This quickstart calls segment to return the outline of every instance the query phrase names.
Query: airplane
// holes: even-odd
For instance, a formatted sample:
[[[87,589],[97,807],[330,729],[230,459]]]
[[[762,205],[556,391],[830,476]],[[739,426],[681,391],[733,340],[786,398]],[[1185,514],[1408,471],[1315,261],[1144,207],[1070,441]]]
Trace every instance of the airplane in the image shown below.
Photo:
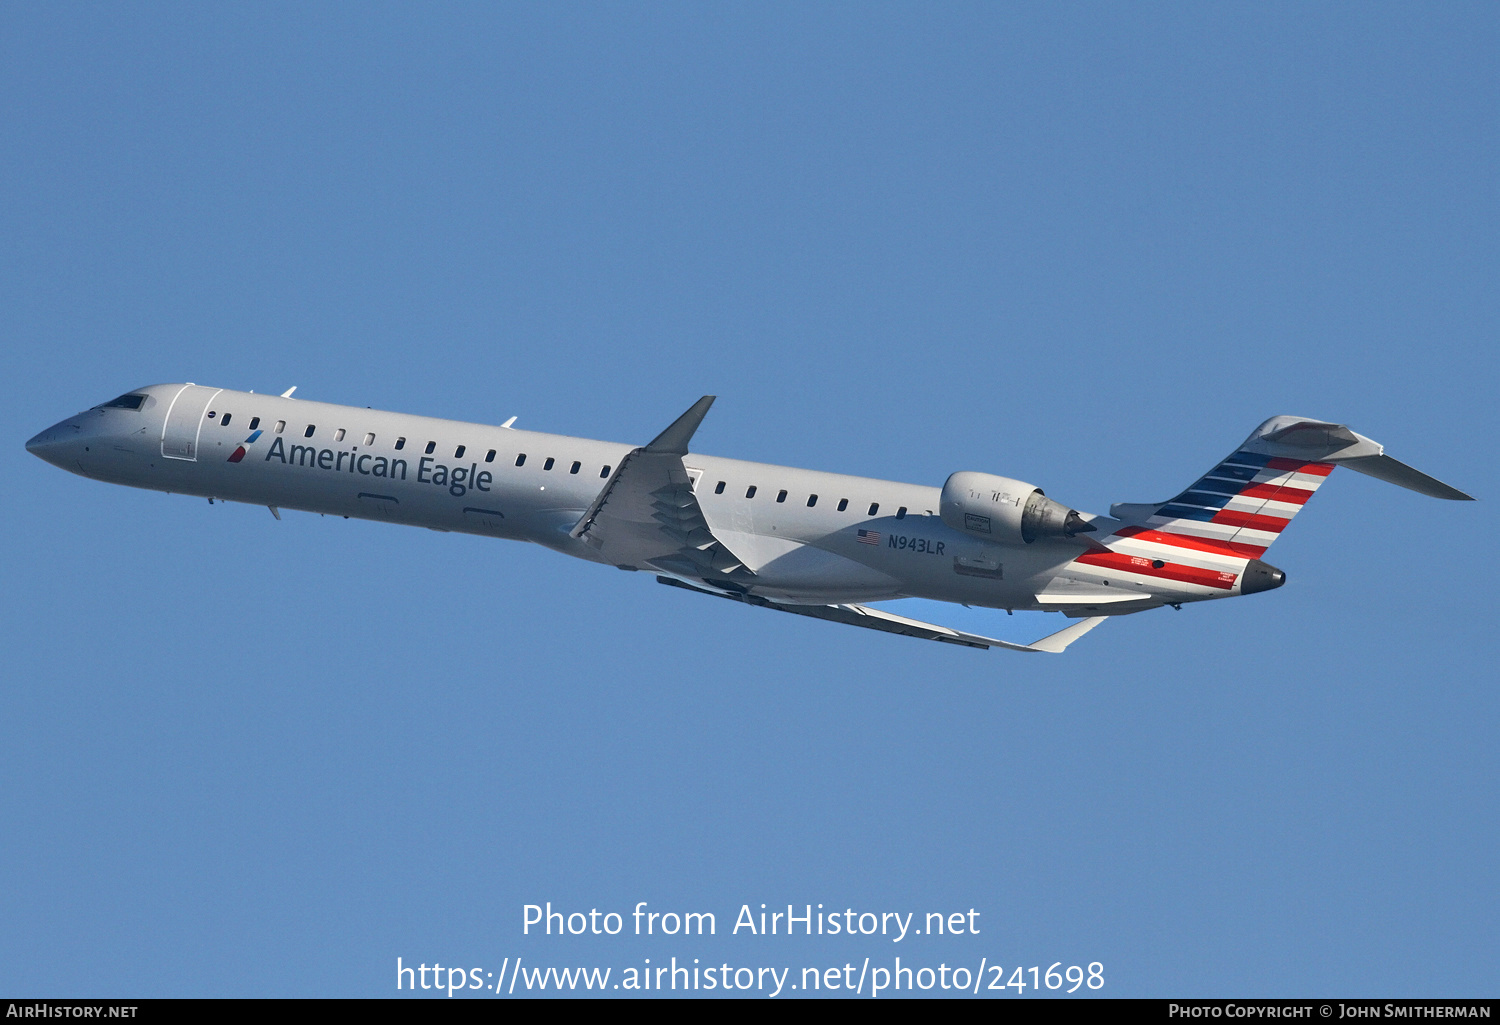
[[[1032,484],[980,471],[956,471],[938,488],[716,457],[689,451],[689,443],[716,397],[705,395],[648,444],[637,446],[516,429],[514,416],[499,427],[294,399],[295,387],[278,396],[180,383],[139,388],[60,422],[27,441],[27,450],[59,468],[101,481],[220,500],[291,509],[538,543],[561,553],[625,570],[653,572],[660,583],[763,608],[972,648],[1057,653],[1112,616],[1281,588],[1287,576],[1260,558],[1338,465],[1443,500],[1473,498],[1385,454],[1382,446],[1343,425],[1295,416],[1273,416],[1199,479],[1167,502],[1112,505],[1108,518],[1061,505]],[[995,609],[1060,612],[1077,622],[1030,644],[1013,643],[896,615],[869,603],[917,597]]]

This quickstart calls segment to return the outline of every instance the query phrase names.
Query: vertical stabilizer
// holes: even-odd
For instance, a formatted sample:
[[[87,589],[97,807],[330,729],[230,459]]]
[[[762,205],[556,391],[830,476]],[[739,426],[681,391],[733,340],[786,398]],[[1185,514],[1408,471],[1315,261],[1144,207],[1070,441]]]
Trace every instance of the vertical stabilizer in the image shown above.
[[[1238,449],[1177,496],[1159,505],[1115,505],[1110,512],[1129,525],[1116,532],[1115,538],[1134,537],[1172,547],[1222,552],[1256,560],[1266,551],[1339,464],[1434,497],[1467,500],[1471,497],[1384,454],[1382,446],[1342,425],[1292,416],[1277,416],[1262,423]]]

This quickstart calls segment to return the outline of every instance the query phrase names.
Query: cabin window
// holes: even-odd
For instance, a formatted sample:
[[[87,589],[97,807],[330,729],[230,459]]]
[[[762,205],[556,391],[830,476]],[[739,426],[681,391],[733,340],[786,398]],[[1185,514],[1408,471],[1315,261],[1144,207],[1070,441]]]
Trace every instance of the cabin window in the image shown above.
[[[757,489],[756,485],[752,485],[747,488],[745,496],[748,499],[754,499]]]
[[[569,472],[574,475],[578,474],[581,468],[581,461],[574,461],[572,464]]]
[[[874,516],[878,513],[879,505],[878,503],[872,503],[869,507],[867,515],[870,516]]]
[[[345,439],[346,430],[341,428],[335,432],[335,442],[341,442]]]
[[[463,445],[458,445],[456,448],[454,458],[458,459],[463,457],[467,447]]]
[[[611,469],[610,465],[607,464],[602,467],[600,475],[600,479],[606,478],[610,475]]]
[[[250,423],[250,428],[253,432],[253,430],[258,429],[260,421],[260,417],[253,417]]]
[[[553,467],[555,463],[555,459],[549,456],[544,463],[543,469],[546,471],[550,471]]]
[[[279,434],[283,433],[286,426],[286,421],[282,420],[278,420],[274,427],[274,433]]]
[[[517,456],[514,466],[519,467],[523,466],[526,460],[526,453],[522,453]]]
[[[719,481],[717,484],[714,492],[716,495],[723,494],[726,488],[726,481]]]
[[[216,411],[211,410],[206,413],[207,418],[212,419],[216,418]]]
[[[231,420],[232,414],[230,413],[225,413],[220,422],[221,426],[228,426]]]
[[[364,436],[363,444],[368,447],[373,445],[375,441],[375,435],[372,433],[366,433]]]
[[[434,453],[436,445],[435,441],[429,441],[425,448],[425,454],[430,455]]]
[[[907,508],[903,506],[898,508],[896,515],[896,519],[900,520],[904,518],[907,512]]]
[[[485,462],[492,463],[496,456],[496,450],[492,449],[487,452],[485,459]]]
[[[784,503],[787,497],[788,493],[785,489],[779,491],[776,499],[777,503]]]
[[[815,493],[809,496],[806,505],[810,508],[815,506],[819,497]]]
[[[845,498],[841,499],[836,509],[841,512],[846,511],[849,503],[849,499]]]
[[[305,430],[304,437],[309,438],[313,436],[315,431],[315,425],[308,424]]]
[[[398,437],[394,447],[397,450],[403,450],[407,439],[404,437]]]

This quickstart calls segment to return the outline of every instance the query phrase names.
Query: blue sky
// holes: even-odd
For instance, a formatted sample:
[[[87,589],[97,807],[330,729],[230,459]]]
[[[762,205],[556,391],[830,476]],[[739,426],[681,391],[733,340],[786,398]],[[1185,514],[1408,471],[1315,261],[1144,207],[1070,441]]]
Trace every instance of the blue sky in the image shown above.
[[[0,366],[6,382],[0,467],[8,482],[0,596],[0,991],[33,996],[392,995],[395,960],[497,969],[503,959],[621,968],[674,957],[735,965],[950,964],[1104,964],[1107,995],[1479,995],[1495,991],[1497,942],[1494,564],[1498,15],[1489,4],[1426,5],[10,5],[0,12]],[[141,384],[181,380],[492,423],[644,443],[704,392],[721,396],[695,442],[711,453],[938,485],[959,468],[1017,476],[1084,510],[1169,497],[1274,413],[1342,421],[1482,501],[1444,504],[1342,470],[1268,556],[1290,580],[1274,594],[1110,621],[1060,658],[955,649],[712,602],[523,545],[132,491],[66,475],[24,453],[25,438],[75,411]],[[981,935],[905,940],[726,936],[742,903],[903,912],[980,910]],[[522,936],[522,905],[550,901],[561,909],[714,911],[720,934],[704,940]],[[927,607],[954,624],[1029,642],[1062,620]]]

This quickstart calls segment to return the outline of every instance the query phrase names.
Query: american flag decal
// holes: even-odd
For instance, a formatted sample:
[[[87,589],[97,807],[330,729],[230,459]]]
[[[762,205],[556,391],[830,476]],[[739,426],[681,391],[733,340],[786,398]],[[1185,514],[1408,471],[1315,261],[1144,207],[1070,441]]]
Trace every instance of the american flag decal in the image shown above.
[[[879,532],[863,529],[857,530],[857,540],[862,543],[873,545],[880,545],[882,536]]]

